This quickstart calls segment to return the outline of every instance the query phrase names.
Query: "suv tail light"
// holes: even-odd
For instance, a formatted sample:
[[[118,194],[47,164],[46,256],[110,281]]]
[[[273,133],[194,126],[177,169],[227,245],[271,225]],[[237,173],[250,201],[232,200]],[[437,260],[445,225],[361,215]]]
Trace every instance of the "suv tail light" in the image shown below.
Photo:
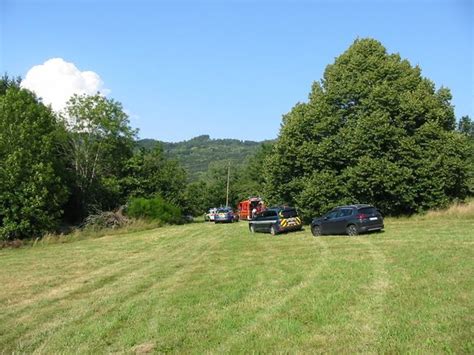
[[[361,220],[369,218],[367,217],[369,216],[363,213],[360,213],[355,216],[356,218]]]

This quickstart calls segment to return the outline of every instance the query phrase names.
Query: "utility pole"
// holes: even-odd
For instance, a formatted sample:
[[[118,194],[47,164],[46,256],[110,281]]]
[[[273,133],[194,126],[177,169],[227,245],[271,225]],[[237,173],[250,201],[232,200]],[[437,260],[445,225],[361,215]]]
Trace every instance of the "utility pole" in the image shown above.
[[[227,182],[226,199],[226,207],[230,206],[229,205],[229,191],[230,175],[230,160],[228,163],[228,167]]]

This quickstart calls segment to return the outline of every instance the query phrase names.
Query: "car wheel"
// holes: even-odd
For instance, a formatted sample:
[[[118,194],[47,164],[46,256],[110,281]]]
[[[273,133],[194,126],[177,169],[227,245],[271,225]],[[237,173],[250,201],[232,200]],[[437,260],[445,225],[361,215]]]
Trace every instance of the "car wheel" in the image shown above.
[[[350,236],[355,236],[359,234],[359,232],[357,228],[354,224],[350,224],[352,225],[349,225],[346,229],[347,234]]]
[[[251,233],[255,233],[255,229],[254,225],[250,225],[249,228],[249,229]]]
[[[270,229],[270,234],[273,236],[275,236],[277,233],[275,226],[272,225]]]
[[[312,234],[314,237],[318,237],[322,235],[321,231],[321,227],[317,225],[311,228]]]

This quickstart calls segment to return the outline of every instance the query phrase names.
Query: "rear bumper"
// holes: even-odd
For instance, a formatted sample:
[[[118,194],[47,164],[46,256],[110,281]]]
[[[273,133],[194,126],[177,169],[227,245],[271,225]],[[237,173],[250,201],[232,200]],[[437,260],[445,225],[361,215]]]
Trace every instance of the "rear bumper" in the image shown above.
[[[235,219],[231,218],[215,217],[214,221],[217,222],[231,222]]]
[[[280,225],[276,225],[277,227],[278,232],[282,232],[281,233],[285,232],[289,232],[294,231],[301,230],[303,226],[301,224],[297,225],[287,226],[284,227]]]
[[[363,233],[366,232],[379,231],[384,229],[384,224],[375,224],[373,225],[360,225],[359,228],[359,232]]]

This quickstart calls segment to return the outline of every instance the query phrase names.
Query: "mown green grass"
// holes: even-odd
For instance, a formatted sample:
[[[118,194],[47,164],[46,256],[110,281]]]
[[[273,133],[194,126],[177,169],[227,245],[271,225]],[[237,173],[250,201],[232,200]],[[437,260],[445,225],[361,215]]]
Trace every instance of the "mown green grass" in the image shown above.
[[[0,250],[0,349],[4,352],[168,352],[339,352],[474,352],[473,334],[474,316],[473,297],[474,217],[456,219],[432,218],[387,220],[385,233],[353,237],[336,236],[313,238],[308,230],[274,237],[267,234],[250,235],[244,222],[231,225],[197,224],[159,228],[155,230],[83,240],[65,244],[38,245],[15,250]]]

